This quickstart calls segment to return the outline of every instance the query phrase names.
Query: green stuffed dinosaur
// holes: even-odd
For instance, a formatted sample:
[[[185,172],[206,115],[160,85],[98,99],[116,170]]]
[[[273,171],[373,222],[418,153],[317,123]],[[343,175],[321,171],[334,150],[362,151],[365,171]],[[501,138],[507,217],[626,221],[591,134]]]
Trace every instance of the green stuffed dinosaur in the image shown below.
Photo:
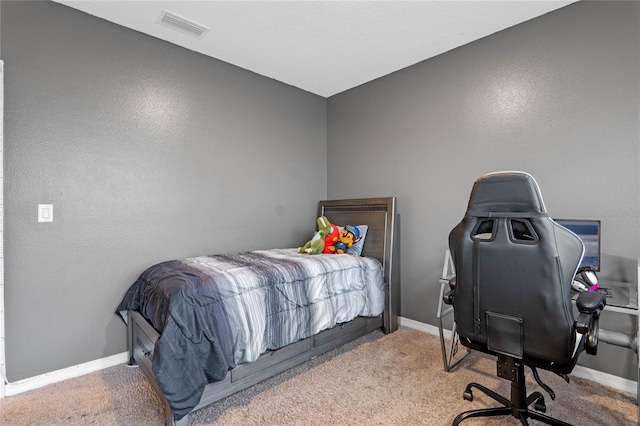
[[[311,240],[307,242],[304,246],[299,249],[299,252],[305,254],[319,254],[323,252],[325,243],[325,238],[331,231],[331,225],[329,221],[326,217],[322,216],[317,219],[318,231],[314,234]]]

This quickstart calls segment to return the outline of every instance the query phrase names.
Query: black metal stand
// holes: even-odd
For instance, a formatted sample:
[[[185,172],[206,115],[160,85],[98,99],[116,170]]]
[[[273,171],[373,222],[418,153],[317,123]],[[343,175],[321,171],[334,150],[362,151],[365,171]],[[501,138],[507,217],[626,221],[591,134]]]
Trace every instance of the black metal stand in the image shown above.
[[[478,417],[488,417],[510,415],[520,420],[523,425],[528,425],[527,419],[530,418],[550,425],[563,426],[571,426],[570,424],[550,417],[540,413],[546,411],[544,396],[539,392],[534,392],[527,397],[526,392],[524,365],[518,362],[514,358],[501,355],[498,359],[497,364],[498,376],[512,381],[511,386],[511,401],[482,385],[475,383],[468,384],[463,395],[464,399],[471,401],[473,400],[472,388],[476,388],[503,405],[503,407],[490,408],[473,410],[461,413],[454,419],[453,426],[457,425],[467,418]],[[536,411],[529,409],[530,404],[535,404]]]

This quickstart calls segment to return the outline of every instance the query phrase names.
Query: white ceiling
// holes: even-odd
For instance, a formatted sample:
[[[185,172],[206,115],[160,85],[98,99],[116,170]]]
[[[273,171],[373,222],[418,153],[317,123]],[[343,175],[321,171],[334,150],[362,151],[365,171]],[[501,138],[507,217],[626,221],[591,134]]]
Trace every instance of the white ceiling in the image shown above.
[[[533,18],[570,4],[576,0],[516,0],[380,1],[218,1],[152,0],[136,1],[114,0],[53,0],[76,9],[302,89],[324,97],[328,97]],[[155,22],[164,9],[211,28],[201,40]]]

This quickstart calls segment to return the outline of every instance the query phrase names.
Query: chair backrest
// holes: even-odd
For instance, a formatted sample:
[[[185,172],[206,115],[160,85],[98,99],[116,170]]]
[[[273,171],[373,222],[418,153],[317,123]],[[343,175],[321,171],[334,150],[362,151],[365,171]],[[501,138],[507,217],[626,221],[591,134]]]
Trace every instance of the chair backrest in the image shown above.
[[[484,347],[490,352],[500,353],[522,359],[530,359],[541,365],[545,363],[563,365],[571,362],[576,337],[571,299],[571,283],[584,252],[583,243],[576,235],[557,224],[548,216],[537,184],[530,174],[519,172],[498,172],[479,177],[474,184],[464,218],[450,233],[449,244],[456,271],[456,283],[453,299],[454,313],[458,332],[461,337]]]

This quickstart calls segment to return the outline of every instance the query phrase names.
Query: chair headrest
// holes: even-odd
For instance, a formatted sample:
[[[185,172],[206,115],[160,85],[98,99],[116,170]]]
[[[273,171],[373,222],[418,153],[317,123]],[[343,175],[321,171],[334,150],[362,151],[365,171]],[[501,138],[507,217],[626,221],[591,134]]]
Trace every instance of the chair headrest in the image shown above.
[[[477,179],[473,186],[467,209],[467,216],[490,216],[502,213],[527,213],[533,215],[546,215],[546,211],[538,185],[534,178],[526,172],[497,172],[485,175]]]

